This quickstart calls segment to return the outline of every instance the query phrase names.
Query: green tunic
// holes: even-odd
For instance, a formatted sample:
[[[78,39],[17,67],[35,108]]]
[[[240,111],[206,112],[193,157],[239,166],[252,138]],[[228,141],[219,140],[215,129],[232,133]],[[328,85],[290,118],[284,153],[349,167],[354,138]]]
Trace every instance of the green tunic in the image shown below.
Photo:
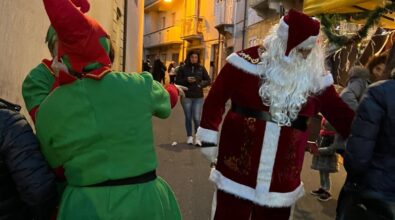
[[[22,92],[26,107],[29,112],[34,108],[40,105],[43,100],[48,96],[55,81],[55,78],[51,71],[44,60],[43,62],[33,69],[30,72],[25,79],[22,85]],[[47,63],[49,62],[51,61],[47,61]]]
[[[87,78],[57,88],[43,101],[36,116],[36,124],[37,134],[42,146],[43,153],[52,167],[64,166],[65,175],[69,184],[63,195],[58,219],[87,220],[103,219],[108,220],[136,219],[149,220],[176,220],[181,219],[178,205],[170,188],[165,181],[160,178],[147,183],[122,186],[100,187],[83,187],[88,185],[140,175],[156,169],[157,165],[157,160],[153,143],[152,116],[167,118],[170,114],[170,103],[168,93],[158,82],[154,81],[149,73],[135,74],[112,72],[99,81]]]

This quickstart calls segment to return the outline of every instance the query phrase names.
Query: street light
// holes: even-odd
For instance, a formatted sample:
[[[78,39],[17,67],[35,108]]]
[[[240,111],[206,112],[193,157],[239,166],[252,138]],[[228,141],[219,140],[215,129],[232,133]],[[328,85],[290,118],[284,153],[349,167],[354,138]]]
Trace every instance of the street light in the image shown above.
[[[171,0],[164,0],[165,3],[171,3],[173,1]]]

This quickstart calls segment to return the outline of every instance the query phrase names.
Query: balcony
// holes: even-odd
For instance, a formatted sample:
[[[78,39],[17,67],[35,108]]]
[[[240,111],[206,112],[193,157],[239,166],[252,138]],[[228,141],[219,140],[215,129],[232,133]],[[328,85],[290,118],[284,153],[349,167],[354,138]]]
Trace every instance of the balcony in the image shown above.
[[[182,31],[181,29],[182,36],[180,37],[184,40],[192,41],[193,40],[201,40],[203,37],[203,32],[205,27],[204,20],[202,17],[194,16],[190,16],[192,17],[187,17],[187,18],[183,20]]]
[[[303,0],[284,0],[280,2],[276,0],[249,0],[250,7],[254,9],[260,17],[266,18],[275,15],[279,13],[281,14],[284,12],[284,8],[288,9],[293,8],[297,10],[301,10],[302,12],[303,6]]]
[[[166,46],[182,44],[182,41],[180,37],[181,35],[181,28],[178,26],[173,26],[155,32],[144,35],[144,48],[147,49],[153,48],[155,47]]]
[[[164,2],[164,0],[145,0],[144,7],[145,12],[156,11],[160,11],[158,12],[165,11],[169,11],[167,10],[171,9],[172,4]]]
[[[223,1],[217,1],[216,5],[215,6],[215,15],[216,13],[215,27],[219,32],[221,34],[227,36],[231,36],[233,35],[234,23],[234,4],[235,4],[234,0],[227,0]]]

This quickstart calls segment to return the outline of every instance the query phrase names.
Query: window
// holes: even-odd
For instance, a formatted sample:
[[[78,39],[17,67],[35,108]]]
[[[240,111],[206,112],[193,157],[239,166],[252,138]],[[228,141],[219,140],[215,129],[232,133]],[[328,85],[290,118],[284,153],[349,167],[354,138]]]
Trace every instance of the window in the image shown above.
[[[162,28],[163,30],[166,26],[166,17],[162,17]]]
[[[176,12],[172,13],[172,24],[170,25],[174,26],[176,21],[176,13],[174,13]]]

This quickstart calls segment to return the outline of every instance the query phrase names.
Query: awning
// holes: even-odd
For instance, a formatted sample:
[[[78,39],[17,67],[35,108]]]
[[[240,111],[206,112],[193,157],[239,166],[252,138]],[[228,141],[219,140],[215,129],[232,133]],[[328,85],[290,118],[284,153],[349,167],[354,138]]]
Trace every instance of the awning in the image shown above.
[[[384,7],[388,1],[384,0],[304,0],[304,13],[305,13],[311,16],[322,14],[348,13],[354,13],[374,10],[378,7]],[[395,29],[395,13],[392,14],[388,13],[383,15],[380,21],[380,27],[386,28]]]

